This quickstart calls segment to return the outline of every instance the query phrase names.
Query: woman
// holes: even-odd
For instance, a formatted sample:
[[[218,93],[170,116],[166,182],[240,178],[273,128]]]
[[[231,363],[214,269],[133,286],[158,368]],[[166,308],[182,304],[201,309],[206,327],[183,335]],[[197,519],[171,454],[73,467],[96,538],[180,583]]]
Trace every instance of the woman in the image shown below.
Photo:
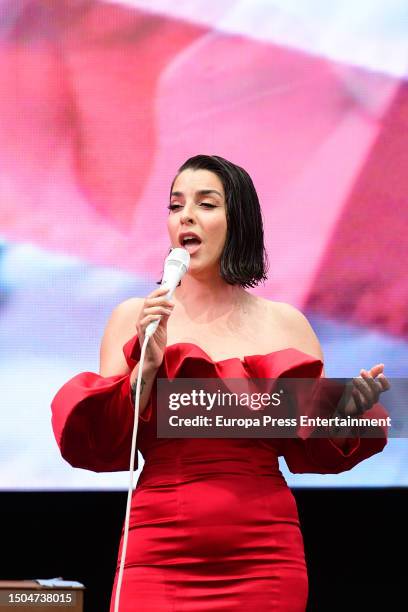
[[[71,465],[97,471],[127,470],[129,466],[135,386],[145,329],[152,320],[160,318],[158,329],[147,345],[142,377],[137,444],[146,461],[133,494],[129,538],[121,597],[121,611],[180,611],[197,612],[245,610],[299,612],[305,610],[308,588],[303,543],[295,501],[278,467],[278,456],[282,454],[292,472],[338,473],[382,450],[386,443],[386,432],[379,428],[377,438],[350,437],[321,438],[267,439],[212,439],[156,438],[156,378],[235,378],[324,377],[322,349],[304,314],[288,304],[261,299],[245,290],[267,278],[261,211],[254,185],[245,170],[220,157],[199,155],[184,162],[171,186],[168,227],[172,247],[185,247],[190,253],[190,267],[170,301],[165,298],[166,289],[158,288],[145,299],[135,297],[119,305],[110,318],[102,341],[100,374],[81,373],[63,386],[53,401],[53,428],[63,456]],[[373,417],[387,414],[377,402],[380,393],[390,387],[381,363],[355,380],[352,397],[346,408],[347,415],[368,411]],[[111,602],[113,608],[117,573]]]

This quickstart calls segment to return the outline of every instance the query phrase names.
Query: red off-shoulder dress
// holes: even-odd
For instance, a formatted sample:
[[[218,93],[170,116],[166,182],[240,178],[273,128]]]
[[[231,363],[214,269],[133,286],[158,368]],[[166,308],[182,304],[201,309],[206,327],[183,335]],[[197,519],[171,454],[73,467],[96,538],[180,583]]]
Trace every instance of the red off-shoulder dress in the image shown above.
[[[387,440],[387,430],[378,427],[378,437],[351,438],[345,452],[330,438],[303,437],[274,439],[232,438],[213,439],[157,438],[156,429],[157,405],[155,384],[146,410],[139,418],[137,444],[145,463],[132,497],[129,538],[120,601],[120,612],[303,612],[306,608],[308,585],[303,542],[295,500],[279,469],[278,456],[283,455],[291,472],[338,473],[347,470],[383,449]],[[99,472],[127,471],[129,467],[134,408],[131,400],[129,375],[106,377],[85,371],[69,380],[57,393],[52,403],[52,427],[62,455],[72,466]],[[321,377],[323,362],[297,349],[289,348],[262,355],[253,355],[214,362],[201,348],[191,343],[178,343],[167,347],[157,378],[236,378]],[[131,370],[140,359],[140,345],[136,335],[124,347],[124,353]],[[379,403],[365,414],[374,417],[384,417],[389,415]],[[122,546],[121,539],[111,601],[112,612]]]

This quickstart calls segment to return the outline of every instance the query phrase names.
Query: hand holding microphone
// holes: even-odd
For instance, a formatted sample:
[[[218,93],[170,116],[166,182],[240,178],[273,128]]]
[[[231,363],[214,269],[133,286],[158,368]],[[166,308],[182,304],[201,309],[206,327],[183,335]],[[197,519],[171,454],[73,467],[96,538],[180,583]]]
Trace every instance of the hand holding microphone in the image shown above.
[[[161,365],[167,343],[167,321],[175,305],[171,300],[174,291],[181,279],[188,270],[190,259],[190,254],[185,248],[174,248],[165,260],[163,276],[161,286],[150,293],[146,298],[136,325],[137,332],[141,346],[143,344],[145,336],[151,336],[147,345],[145,359],[153,366],[157,368]]]

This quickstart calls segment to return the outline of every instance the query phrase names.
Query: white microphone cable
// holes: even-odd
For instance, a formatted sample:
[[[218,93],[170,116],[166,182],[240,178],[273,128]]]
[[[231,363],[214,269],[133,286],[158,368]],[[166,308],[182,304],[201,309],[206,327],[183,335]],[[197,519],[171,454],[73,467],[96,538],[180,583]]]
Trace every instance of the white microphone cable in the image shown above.
[[[119,604],[121,587],[122,583],[128,538],[130,513],[132,494],[134,487],[133,481],[134,477],[134,462],[136,451],[136,444],[139,416],[140,388],[146,348],[149,340],[158,327],[161,317],[151,322],[146,328],[144,340],[141,350],[135,396],[135,403],[134,420],[131,449],[129,472],[130,478],[128,492],[122,548],[121,558],[115,595],[114,612],[119,612]],[[165,260],[164,272],[161,287],[168,287],[169,291],[166,295],[166,299],[171,299],[174,291],[181,279],[188,269],[190,260],[190,254],[186,249],[180,248],[174,248]]]
[[[127,500],[124,534],[123,538],[121,559],[115,595],[115,599],[114,612],[119,612],[119,607],[120,593],[123,576],[125,558],[127,546],[129,526],[129,522],[132,494],[134,486],[133,484],[134,472],[134,461],[136,450],[137,428],[138,430],[139,412],[140,388],[144,362],[145,352],[150,336],[146,335],[142,346],[137,379],[135,398],[135,403],[134,422],[132,438],[130,464],[129,473],[130,477]]]

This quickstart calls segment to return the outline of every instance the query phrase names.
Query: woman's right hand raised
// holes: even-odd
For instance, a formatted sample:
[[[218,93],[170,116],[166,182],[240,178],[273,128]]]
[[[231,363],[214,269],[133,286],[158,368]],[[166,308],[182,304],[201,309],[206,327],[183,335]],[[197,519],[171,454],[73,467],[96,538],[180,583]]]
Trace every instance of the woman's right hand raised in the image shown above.
[[[167,344],[167,325],[168,319],[174,307],[174,303],[167,299],[166,296],[168,289],[164,287],[159,287],[150,293],[145,299],[136,324],[137,333],[141,348],[144,341],[146,328],[151,322],[156,320],[161,316],[160,322],[154,334],[151,336],[146,348],[145,359],[149,364],[158,369],[162,363],[165,349]]]

